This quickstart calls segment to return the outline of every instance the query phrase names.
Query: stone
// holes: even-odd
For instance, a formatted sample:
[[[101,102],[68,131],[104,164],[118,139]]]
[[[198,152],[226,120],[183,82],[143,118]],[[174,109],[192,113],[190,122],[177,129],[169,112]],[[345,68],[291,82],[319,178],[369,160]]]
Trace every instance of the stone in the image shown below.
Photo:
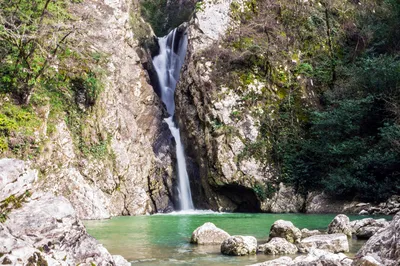
[[[284,238],[291,243],[298,243],[301,239],[302,235],[300,230],[296,227],[294,226],[292,222],[288,221],[280,220],[278,220],[274,222],[274,223],[271,227],[269,237],[271,239],[275,237],[279,237]]]
[[[325,265],[334,266],[351,266],[353,261],[344,254],[342,253],[335,254],[327,251],[325,250],[315,249],[311,249],[307,255],[296,257],[291,265],[300,266],[327,266]]]
[[[282,238],[276,237],[271,239],[268,243],[258,246],[257,251],[269,255],[274,255],[291,254],[295,254],[298,252],[298,248],[293,244],[289,242],[286,239]]]
[[[267,261],[260,263],[249,265],[250,266],[279,266],[288,265],[292,265],[293,261],[292,258],[288,257],[280,257],[280,258],[272,260]]]
[[[271,204],[270,211],[274,213],[302,212],[301,211],[304,205],[305,199],[304,197],[297,193],[293,187],[287,186],[282,183],[280,183],[278,192],[274,195],[271,201]]]
[[[7,219],[4,223],[0,224],[0,253],[5,254],[9,254],[11,260],[25,265],[30,261],[38,265],[45,262],[49,265],[73,265],[89,263],[93,263],[97,265],[128,265],[126,264],[117,264],[107,250],[92,237],[88,235],[84,226],[78,218],[76,213],[70,202],[65,197],[57,197],[49,193],[45,194],[33,195],[29,202],[23,204],[21,208],[12,210],[9,214]],[[122,262],[121,258],[117,259]]]
[[[346,215],[342,214],[338,214],[329,225],[327,230],[328,234],[331,234],[342,233],[350,237],[351,237],[352,233],[352,228],[351,230],[350,222],[349,218]]]
[[[386,266],[396,266],[400,264],[400,213],[397,213],[393,219],[387,227],[381,229],[372,236],[361,249],[357,253],[355,261],[356,265],[361,262],[363,258],[369,256],[373,258],[378,262]]]
[[[303,253],[307,253],[313,249],[319,249],[335,253],[344,252],[349,252],[349,243],[346,235],[341,233],[338,234],[333,234],[317,235],[311,236],[301,240],[301,241],[298,245],[299,251]]]
[[[376,220],[372,218],[364,218],[366,219],[356,220],[351,222],[350,224],[353,234],[354,234],[360,239],[368,239],[378,231],[382,228],[389,226],[389,223],[384,219],[378,219]]]
[[[256,254],[257,244],[257,239],[251,236],[231,236],[222,242],[221,247],[221,253],[225,255],[237,256],[241,256],[253,254]]]
[[[131,266],[131,265],[126,259],[119,255],[114,255],[112,256],[115,263],[115,265],[120,266]]]
[[[383,266],[383,264],[379,263],[374,257],[370,256],[364,256],[356,261],[352,266]]]
[[[302,239],[305,238],[315,235],[321,235],[321,232],[318,230],[310,230],[306,228],[302,229],[301,228]]]
[[[367,215],[370,213],[366,210],[361,210],[359,213],[359,215]]]
[[[29,168],[29,163],[21,160],[15,159],[4,158],[0,160],[0,202],[6,199],[12,195],[16,197],[22,196],[25,192],[31,190],[34,182],[38,180],[38,174],[37,170],[33,170]]]
[[[222,242],[231,236],[228,233],[221,229],[215,226],[213,223],[207,222],[201,226],[196,229],[192,234],[191,239],[191,243],[202,245],[221,245]]]

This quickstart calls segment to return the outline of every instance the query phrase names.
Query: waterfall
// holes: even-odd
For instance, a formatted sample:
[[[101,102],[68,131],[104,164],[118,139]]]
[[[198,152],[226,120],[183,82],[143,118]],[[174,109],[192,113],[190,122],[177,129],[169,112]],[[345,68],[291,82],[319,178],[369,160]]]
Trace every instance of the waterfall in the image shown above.
[[[166,106],[169,117],[165,119],[174,138],[176,143],[176,152],[178,171],[178,184],[180,208],[182,210],[187,210],[194,209],[186,166],[186,162],[184,152],[184,148],[180,136],[180,132],[173,119],[175,111],[175,105],[174,96],[175,88],[179,78],[181,68],[183,64],[187,48],[187,33],[175,29],[166,36],[158,39],[160,50],[158,55],[153,58],[153,64],[158,77],[161,100]]]

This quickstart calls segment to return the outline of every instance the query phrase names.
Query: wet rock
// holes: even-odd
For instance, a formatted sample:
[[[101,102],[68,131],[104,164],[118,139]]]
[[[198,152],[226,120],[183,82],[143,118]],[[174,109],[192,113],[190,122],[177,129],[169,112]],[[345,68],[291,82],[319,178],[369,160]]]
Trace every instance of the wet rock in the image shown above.
[[[270,238],[271,239],[275,237],[280,237],[285,239],[291,243],[297,243],[301,240],[302,234],[300,230],[296,227],[294,226],[292,222],[288,221],[281,220],[277,220],[271,227],[269,236]]]
[[[306,228],[302,229],[301,228],[302,239],[305,238],[316,235],[321,235],[321,232],[318,230],[310,230]]]
[[[356,265],[362,262],[363,258],[369,256],[375,259],[377,262],[387,266],[396,266],[400,264],[400,212],[394,216],[394,217],[389,226],[380,230],[372,236],[360,250],[357,254],[355,261]]]
[[[266,254],[274,255],[291,254],[296,254],[298,250],[298,248],[293,244],[289,242],[286,239],[282,238],[276,237],[271,239],[268,243],[258,246],[257,251]]]
[[[191,241],[191,243],[202,245],[219,245],[226,239],[230,237],[228,233],[221,229],[215,226],[213,223],[207,222],[201,226],[196,229],[192,234]]]
[[[346,215],[342,214],[338,214],[329,225],[328,228],[328,234],[331,234],[342,233],[346,235],[351,237],[352,233],[352,228],[351,230],[350,222],[349,218]]]
[[[245,255],[254,254],[256,253],[257,245],[257,239],[251,236],[232,236],[223,241],[221,245],[221,253],[226,255],[241,256]]]
[[[343,252],[349,252],[349,245],[347,237],[345,234],[339,233],[341,234],[335,234],[317,235],[311,236],[301,240],[301,241],[298,245],[299,251],[303,253],[307,253],[314,249],[319,249],[334,253]]]

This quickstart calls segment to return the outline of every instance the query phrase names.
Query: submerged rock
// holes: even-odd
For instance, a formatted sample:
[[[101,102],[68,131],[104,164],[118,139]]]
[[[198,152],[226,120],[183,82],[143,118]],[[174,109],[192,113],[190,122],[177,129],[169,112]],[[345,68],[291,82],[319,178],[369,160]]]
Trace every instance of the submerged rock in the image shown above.
[[[196,229],[192,234],[191,241],[191,243],[203,245],[219,245],[226,239],[230,237],[228,233],[221,229],[215,226],[213,223],[207,222],[201,226]]]
[[[286,239],[282,238],[276,237],[271,239],[268,243],[258,246],[257,251],[266,254],[276,255],[285,254],[293,254],[297,253],[298,249],[295,245],[289,242]]]
[[[301,230],[294,226],[292,222],[288,221],[280,220],[278,220],[274,222],[274,223],[271,227],[269,236],[270,238],[271,239],[275,237],[280,237],[285,239],[291,243],[296,243],[300,241],[302,236]]]
[[[240,256],[252,254],[256,254],[257,244],[257,239],[251,236],[232,236],[223,241],[221,245],[221,253],[227,255]]]
[[[342,233],[350,237],[351,237],[352,233],[351,226],[350,227],[350,222],[349,217],[343,214],[338,214],[329,225],[328,228],[328,234],[331,234]]]
[[[356,256],[355,265],[370,265],[368,264],[360,264],[365,258],[369,256],[373,258],[378,262],[384,265],[389,266],[394,266],[400,265],[400,213],[395,215],[395,216],[388,227],[382,229],[372,236],[360,250]]]
[[[335,253],[342,252],[349,252],[349,245],[348,240],[346,234],[338,234],[316,235],[302,239],[298,246],[300,252],[304,253],[308,253],[313,249],[319,249]]]

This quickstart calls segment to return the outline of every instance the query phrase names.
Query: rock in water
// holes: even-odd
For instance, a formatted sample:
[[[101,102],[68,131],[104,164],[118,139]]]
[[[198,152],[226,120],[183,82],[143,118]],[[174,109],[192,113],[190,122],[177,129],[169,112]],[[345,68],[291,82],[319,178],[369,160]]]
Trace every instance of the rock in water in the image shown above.
[[[192,234],[191,241],[191,243],[203,245],[219,245],[226,239],[230,237],[228,233],[221,229],[215,226],[213,223],[207,222],[201,226],[196,229]]]
[[[257,239],[251,236],[232,236],[223,241],[221,245],[221,253],[226,255],[241,256],[252,254],[256,254],[257,244]]]
[[[263,245],[258,246],[258,252],[262,252],[265,254],[277,255],[286,254],[296,254],[298,250],[298,248],[293,244],[289,242],[286,239],[282,238],[276,237],[274,238],[273,238],[267,243]]]
[[[342,233],[350,237],[351,237],[352,233],[352,232],[349,219],[346,215],[342,214],[338,214],[329,225],[328,228],[328,234],[331,234]]]
[[[329,234],[327,235],[316,235],[308,237],[302,240],[298,246],[300,252],[304,253],[308,253],[311,249],[319,249],[335,253],[342,252],[349,252],[349,245],[347,237],[345,234]]]
[[[354,234],[360,239],[368,239],[382,228],[386,228],[390,224],[384,219],[378,219],[376,220],[372,218],[365,218],[365,219],[353,221],[350,223],[353,234]]]
[[[296,227],[294,226],[292,222],[288,221],[280,220],[278,220],[271,226],[269,238],[271,239],[275,237],[279,237],[284,238],[291,243],[297,243],[301,240],[302,234],[300,230]]]
[[[356,255],[355,265],[365,265],[363,264],[359,264],[363,259],[365,257],[369,256],[373,258],[378,262],[386,266],[396,266],[400,265],[400,213],[397,213],[394,217],[389,226],[379,231],[371,237]]]

